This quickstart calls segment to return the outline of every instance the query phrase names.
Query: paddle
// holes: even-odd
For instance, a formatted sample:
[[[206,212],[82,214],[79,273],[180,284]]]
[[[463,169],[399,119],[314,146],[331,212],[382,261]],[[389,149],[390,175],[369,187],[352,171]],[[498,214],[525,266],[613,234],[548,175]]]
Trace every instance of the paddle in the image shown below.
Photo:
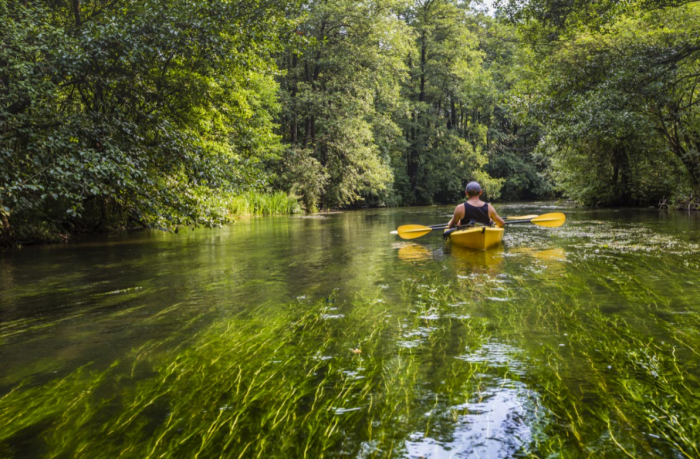
[[[521,219],[510,221],[506,221],[506,225],[525,223],[533,223],[539,226],[548,227],[558,227],[562,226],[565,222],[566,218],[565,214],[561,213],[548,213],[528,219]]]
[[[506,225],[524,223],[533,223],[539,226],[548,227],[558,227],[563,225],[565,221],[565,215],[562,213],[551,213],[540,215],[532,215],[517,217],[507,217]],[[413,239],[421,237],[435,230],[446,229],[448,224],[428,226],[413,224],[411,225],[402,225],[396,230],[391,232],[391,234],[397,234],[403,239]],[[475,225],[471,223],[453,228],[453,230],[460,229]]]
[[[413,224],[414,225],[405,225],[401,226],[395,231],[390,232],[393,234],[397,234],[403,239],[413,239],[418,238],[438,229],[443,229],[447,228],[447,224],[443,225],[426,226]]]

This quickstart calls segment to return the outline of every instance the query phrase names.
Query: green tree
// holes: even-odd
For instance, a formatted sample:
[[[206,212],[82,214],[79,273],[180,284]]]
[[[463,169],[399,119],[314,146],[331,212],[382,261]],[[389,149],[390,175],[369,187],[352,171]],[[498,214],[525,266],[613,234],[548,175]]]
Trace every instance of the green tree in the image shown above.
[[[662,197],[688,189],[696,197],[700,196],[700,111],[698,107],[700,75],[700,46],[696,27],[700,20],[700,9],[697,4],[620,18],[604,32],[579,32],[573,39],[558,46],[548,62],[549,77],[541,87],[538,108],[541,119],[548,127],[547,137],[540,148],[554,157],[555,173],[561,185],[568,194],[591,204],[644,204],[657,202]]]
[[[391,156],[395,153],[399,132],[390,115],[400,106],[399,85],[405,74],[405,67],[402,61],[410,32],[396,16],[396,10],[402,3],[397,0],[374,0],[363,2],[348,0],[309,1],[303,10],[305,14],[297,32],[302,38],[279,58],[280,66],[286,72],[281,84],[284,109],[281,118],[281,133],[288,148],[278,173],[281,186],[287,186],[302,195],[307,208],[347,206],[360,201],[385,196],[392,186]]]
[[[400,121],[408,145],[402,161],[396,163],[397,175],[406,203],[419,204],[437,202],[450,202],[463,196],[463,186],[470,178],[481,181],[490,197],[498,197],[501,182],[490,177],[483,169],[488,160],[475,138],[483,138],[487,130],[470,106],[469,89],[480,76],[483,55],[477,48],[476,36],[468,29],[468,3],[448,0],[417,0],[401,15],[416,33],[415,44],[407,58],[410,78],[404,88],[404,94],[409,103],[409,112]]]
[[[553,190],[545,176],[548,162],[534,153],[543,132],[527,103],[533,88],[533,83],[539,76],[540,66],[527,42],[522,39],[515,26],[483,14],[477,14],[472,17],[471,29],[478,35],[480,49],[484,54],[481,76],[470,85],[467,99],[471,101],[473,118],[479,120],[487,129],[484,148],[488,156],[487,172],[495,178],[503,179],[501,198],[508,200],[537,199],[550,196]]]
[[[0,133],[0,205],[4,222],[3,237],[22,237],[37,231],[93,230],[106,225],[120,225],[129,220],[151,227],[170,227],[181,224],[216,224],[223,220],[205,205],[207,197],[216,192],[254,186],[259,179],[253,163],[276,148],[279,139],[273,134],[273,115],[277,108],[272,54],[279,49],[279,32],[289,23],[285,18],[287,1],[264,0],[193,2],[185,0],[149,0],[144,2],[91,0],[56,2],[0,0]]]

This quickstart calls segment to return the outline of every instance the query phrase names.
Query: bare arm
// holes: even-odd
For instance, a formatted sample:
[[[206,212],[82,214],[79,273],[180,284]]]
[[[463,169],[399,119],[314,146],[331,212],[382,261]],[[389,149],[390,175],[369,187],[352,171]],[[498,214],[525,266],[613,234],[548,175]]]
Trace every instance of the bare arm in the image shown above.
[[[505,223],[505,222],[497,213],[495,209],[490,203],[488,207],[489,211],[489,216],[492,220],[496,222],[499,227],[504,227]]]
[[[463,207],[462,205],[458,205],[455,209],[454,214],[448,225],[448,228],[452,228],[455,227],[464,216],[463,211]]]

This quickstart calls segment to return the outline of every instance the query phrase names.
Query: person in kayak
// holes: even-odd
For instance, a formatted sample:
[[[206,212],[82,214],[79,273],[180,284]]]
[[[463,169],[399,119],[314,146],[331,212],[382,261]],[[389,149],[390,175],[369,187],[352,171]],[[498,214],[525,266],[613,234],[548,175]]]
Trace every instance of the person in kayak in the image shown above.
[[[449,223],[448,228],[452,228],[461,224],[466,224],[472,221],[486,225],[492,225],[492,221],[496,223],[499,227],[503,227],[505,224],[504,220],[499,216],[493,206],[480,200],[480,197],[483,192],[479,183],[473,181],[467,184],[466,193],[468,200],[464,203],[457,206],[453,216]]]

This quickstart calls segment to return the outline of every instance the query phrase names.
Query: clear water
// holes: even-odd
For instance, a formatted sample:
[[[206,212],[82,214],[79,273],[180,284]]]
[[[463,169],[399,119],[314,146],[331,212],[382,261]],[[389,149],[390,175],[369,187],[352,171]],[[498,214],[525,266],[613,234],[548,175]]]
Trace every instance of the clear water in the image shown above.
[[[700,215],[642,210],[589,210],[543,203],[498,206],[502,216],[565,211],[568,224],[556,230],[527,225],[508,228],[501,248],[480,253],[448,247],[437,234],[406,242],[388,233],[402,223],[440,223],[449,220],[451,207],[372,210],[308,217],[253,219],[224,228],[168,234],[149,232],[112,235],[63,246],[32,247],[0,253],[0,458],[64,457],[313,457],[507,458],[512,457],[700,457],[700,300]]]

